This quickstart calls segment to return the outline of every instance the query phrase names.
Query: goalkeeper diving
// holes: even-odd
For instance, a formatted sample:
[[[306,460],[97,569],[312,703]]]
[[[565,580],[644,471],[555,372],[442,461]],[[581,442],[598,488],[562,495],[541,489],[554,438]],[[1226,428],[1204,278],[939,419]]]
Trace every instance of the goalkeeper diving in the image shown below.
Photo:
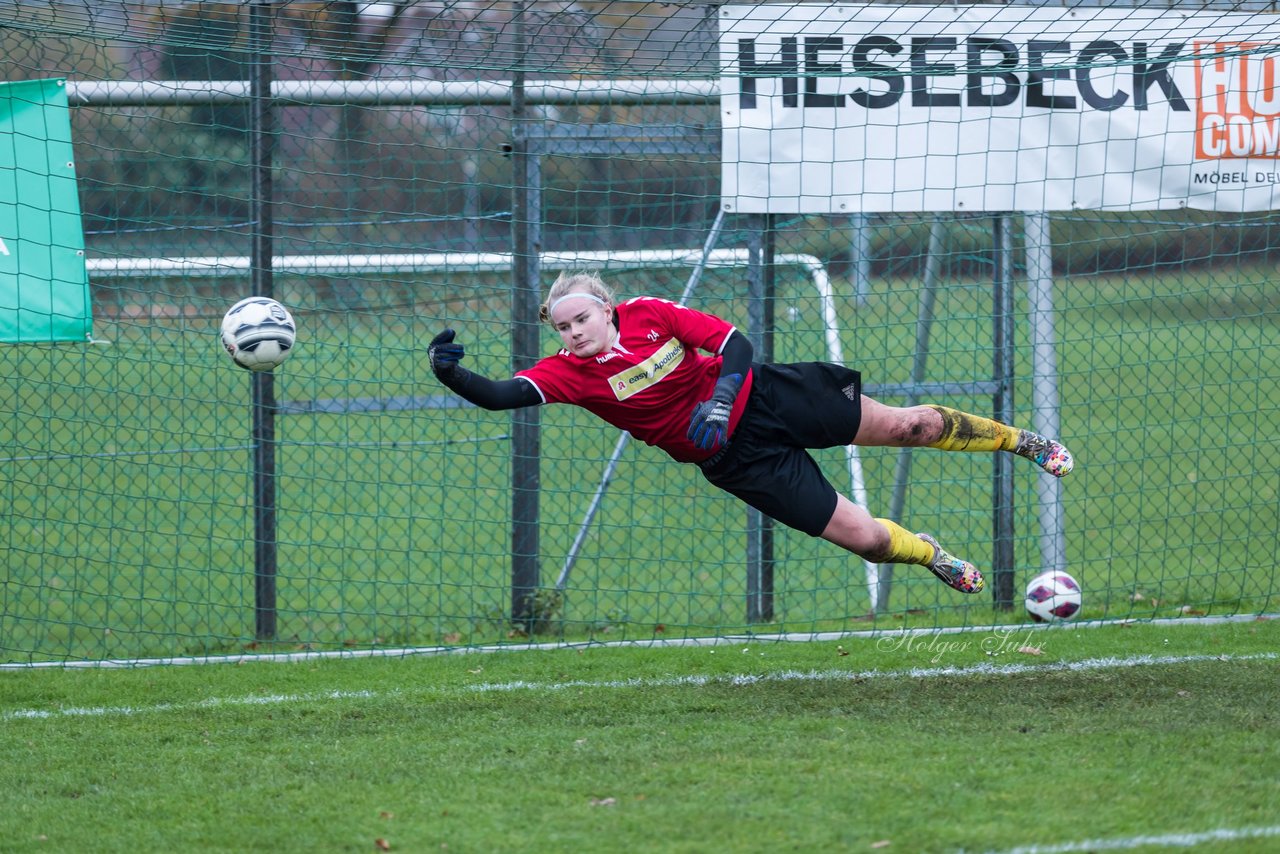
[[[930,533],[913,533],[894,520],[876,517],[833,488],[807,450],[840,446],[927,447],[946,451],[1014,453],[1059,478],[1071,472],[1074,458],[1059,441],[983,417],[934,404],[894,408],[862,394],[860,372],[824,361],[767,365],[753,361],[753,348],[747,337],[724,319],[659,298],[642,296],[620,302],[597,273],[571,273],[557,278],[540,309],[540,319],[558,332],[563,348],[508,379],[491,380],[461,366],[465,351],[452,328],[437,334],[428,348],[433,373],[446,387],[477,406],[493,411],[555,403],[576,404],[679,461],[696,465],[706,480],[781,523],[834,544],[870,562],[920,564],[956,591],[979,593],[985,580],[974,565],[947,552]]]

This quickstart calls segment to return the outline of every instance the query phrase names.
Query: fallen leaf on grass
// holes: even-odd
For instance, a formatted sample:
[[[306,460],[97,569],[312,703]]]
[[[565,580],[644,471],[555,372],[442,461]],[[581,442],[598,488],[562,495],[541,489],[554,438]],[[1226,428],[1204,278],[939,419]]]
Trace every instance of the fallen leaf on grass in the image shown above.
[[[1043,655],[1043,651],[1041,648],[1027,645],[1019,647],[1017,651],[1020,653],[1029,655],[1038,656]]]
[[[386,839],[378,838],[375,841],[375,845],[379,850],[386,851],[391,850],[391,845]]]
[[[879,849],[887,847],[891,844],[891,841],[886,839],[887,840],[880,840],[872,843],[870,847],[874,849]]]
[[[461,641],[461,634],[457,632],[450,632],[442,636],[441,640],[446,644],[455,644]]]
[[[592,806],[612,806],[616,805],[616,799],[612,797],[608,797],[601,799],[591,799],[590,804]]]
[[[381,819],[388,820],[394,818],[394,814],[388,811],[382,811],[378,814]]]
[[[1206,611],[1194,608],[1190,606],[1182,606],[1181,611],[1182,615],[1195,616],[1202,616],[1206,615]]]

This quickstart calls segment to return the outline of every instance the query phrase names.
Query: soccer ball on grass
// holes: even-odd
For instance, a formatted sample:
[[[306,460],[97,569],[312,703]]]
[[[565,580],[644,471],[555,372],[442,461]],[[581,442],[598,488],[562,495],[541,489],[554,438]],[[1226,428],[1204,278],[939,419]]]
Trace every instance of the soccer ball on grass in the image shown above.
[[[1050,622],[1070,620],[1078,616],[1082,602],[1082,595],[1080,586],[1072,576],[1062,571],[1048,571],[1034,577],[1026,587],[1025,608],[1030,617],[1037,622]]]
[[[278,301],[265,297],[249,297],[239,301],[228,310],[222,321],[220,330],[222,343],[232,360],[241,367],[254,371],[269,371],[280,365],[288,356],[296,340],[296,325],[289,311]]]

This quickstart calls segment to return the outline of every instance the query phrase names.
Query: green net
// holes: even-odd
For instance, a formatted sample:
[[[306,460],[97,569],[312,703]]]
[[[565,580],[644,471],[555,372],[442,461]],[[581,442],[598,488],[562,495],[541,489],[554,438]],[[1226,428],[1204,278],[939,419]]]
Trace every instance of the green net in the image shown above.
[[[754,521],[698,474],[572,407],[540,412],[535,622],[512,621],[513,418],[463,405],[431,376],[425,342],[447,325],[465,337],[470,368],[497,379],[511,375],[518,213],[535,203],[541,293],[560,266],[599,267],[623,296],[648,294],[686,302],[762,334],[748,247],[762,240],[761,217],[721,214],[717,7],[693,3],[59,4],[0,6],[5,80],[66,78],[93,317],[92,343],[27,343],[0,347],[0,440],[6,557],[0,594],[0,658],[10,662],[507,643],[533,640],[602,641],[967,625],[1022,621],[1021,585],[1047,566],[1066,568],[1084,587],[1084,617],[1114,619],[1261,613],[1274,607],[1280,342],[1273,213],[1063,211],[1049,215],[1052,305],[1038,308],[1026,263],[1027,218],[1010,214],[1013,268],[999,271],[994,213],[773,214],[765,223],[779,259],[765,300],[776,361],[830,359],[834,346],[887,404],[919,399],[992,414],[993,282],[1003,273],[1014,293],[1013,406],[1017,422],[1030,427],[1040,412],[1035,317],[1053,328],[1059,431],[1078,467],[1049,500],[1061,528],[1046,525],[1042,474],[1023,462],[1012,472],[1013,608],[950,591],[920,567],[895,567],[891,588],[878,603],[874,569],[831,544],[773,527],[771,615],[752,612]],[[251,6],[267,14],[275,82],[271,224],[274,294],[298,320],[298,344],[274,377],[276,634],[256,633],[252,380],[220,348],[221,315],[253,287],[248,261],[263,224],[257,216],[250,83],[260,60],[250,26]],[[900,521],[986,569],[994,562],[992,457],[916,450],[905,482],[898,450],[861,448],[854,472],[843,448],[814,453],[831,482],[881,517],[900,503]],[[554,353],[559,339],[542,328],[538,352]],[[707,243],[724,256],[700,267]]]

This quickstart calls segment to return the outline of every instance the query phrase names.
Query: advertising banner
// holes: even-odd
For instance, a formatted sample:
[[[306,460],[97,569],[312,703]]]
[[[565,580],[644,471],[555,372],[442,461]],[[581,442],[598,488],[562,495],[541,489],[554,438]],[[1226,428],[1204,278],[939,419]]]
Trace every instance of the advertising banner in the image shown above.
[[[90,297],[85,263],[84,240],[73,158],[68,104],[64,80],[39,80],[0,84],[0,343],[88,341],[91,331]]]
[[[721,7],[720,18],[723,202],[725,210],[748,213],[823,213],[951,211],[1153,210],[1187,208],[1224,211],[1271,210],[1280,202],[1280,18],[1268,15],[1158,9],[1004,6],[770,4]]]

